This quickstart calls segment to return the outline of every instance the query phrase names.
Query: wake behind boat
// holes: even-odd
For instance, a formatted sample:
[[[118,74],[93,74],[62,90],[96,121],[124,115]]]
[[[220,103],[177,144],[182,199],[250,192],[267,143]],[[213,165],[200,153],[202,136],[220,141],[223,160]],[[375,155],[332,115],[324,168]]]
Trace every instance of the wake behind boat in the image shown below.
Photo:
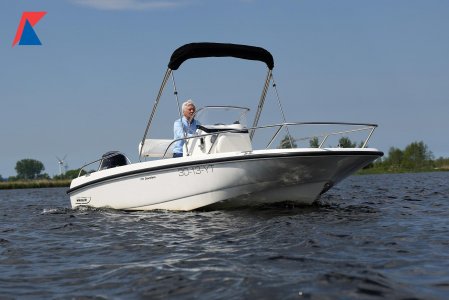
[[[313,203],[325,192],[345,178],[383,155],[378,149],[366,147],[377,125],[335,122],[286,122],[280,98],[275,97],[283,120],[279,123],[260,126],[259,121],[270,84],[276,90],[273,75],[274,61],[272,55],[263,48],[243,45],[212,43],[191,43],[178,48],[172,55],[160,89],[155,101],[144,135],[139,145],[139,162],[131,163],[125,155],[119,152],[107,153],[97,160],[80,168],[80,176],[72,181],[68,194],[73,208],[78,206],[107,207],[126,210],[149,210],[158,209],[186,211],[206,207],[227,207],[248,206],[285,201],[290,201],[301,205]],[[231,105],[221,106],[205,106],[196,112],[195,117],[198,121],[195,132],[192,136],[185,132],[182,138],[154,139],[149,134],[161,97],[169,79],[173,80],[174,92],[180,117],[181,109],[173,73],[188,59],[205,57],[232,57],[242,59],[260,61],[266,64],[268,71],[252,125],[248,126],[246,121],[249,108]],[[362,133],[367,133],[358,147],[344,148],[338,146],[326,147],[334,137]],[[182,157],[173,158],[173,147],[180,140],[184,141]],[[301,133],[312,127],[322,131],[299,137],[291,133],[298,127]],[[256,146],[254,134],[267,131],[271,134],[259,134],[267,139],[264,146]],[[100,164],[96,171],[82,173],[95,164]],[[283,147],[279,149],[274,148],[282,137],[282,133],[286,133],[281,143]],[[295,144],[309,141],[309,147],[300,147]],[[331,126],[338,129],[328,130]]]

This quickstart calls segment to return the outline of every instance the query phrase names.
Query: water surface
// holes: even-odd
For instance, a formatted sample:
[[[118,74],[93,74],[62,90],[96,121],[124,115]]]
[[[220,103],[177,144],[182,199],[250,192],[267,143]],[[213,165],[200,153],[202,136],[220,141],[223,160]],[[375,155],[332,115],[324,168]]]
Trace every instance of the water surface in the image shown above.
[[[64,188],[13,190],[0,190],[0,299],[156,299],[160,298],[187,299],[376,299],[383,298],[406,299],[447,299],[449,295],[449,173],[434,173],[352,176],[325,194],[317,205],[299,208],[288,204],[233,210],[182,212],[128,212],[100,209],[71,209]]]

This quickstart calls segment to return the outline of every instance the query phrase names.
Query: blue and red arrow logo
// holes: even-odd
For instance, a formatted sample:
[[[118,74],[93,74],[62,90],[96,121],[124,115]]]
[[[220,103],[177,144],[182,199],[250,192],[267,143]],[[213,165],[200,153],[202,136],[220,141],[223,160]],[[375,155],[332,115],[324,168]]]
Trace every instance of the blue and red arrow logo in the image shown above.
[[[20,46],[21,45],[42,45],[38,37],[33,28],[42,18],[47,12],[23,12],[12,46],[14,47],[18,42]]]

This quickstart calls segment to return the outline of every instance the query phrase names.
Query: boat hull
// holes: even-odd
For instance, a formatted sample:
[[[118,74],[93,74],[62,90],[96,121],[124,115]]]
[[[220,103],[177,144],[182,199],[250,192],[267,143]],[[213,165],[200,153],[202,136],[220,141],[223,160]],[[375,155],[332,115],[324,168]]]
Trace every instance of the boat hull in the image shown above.
[[[319,149],[315,151],[283,150],[268,150],[224,155],[208,156],[202,159],[188,157],[176,159],[168,159],[156,162],[144,162],[97,172],[73,180],[69,192],[72,207],[82,206],[101,207],[128,210],[153,210],[158,209],[187,211],[209,206],[216,207],[229,207],[248,206],[285,201],[289,201],[302,205],[312,204],[319,196],[341,180],[365,166],[383,154],[375,149],[359,150],[334,150]]]

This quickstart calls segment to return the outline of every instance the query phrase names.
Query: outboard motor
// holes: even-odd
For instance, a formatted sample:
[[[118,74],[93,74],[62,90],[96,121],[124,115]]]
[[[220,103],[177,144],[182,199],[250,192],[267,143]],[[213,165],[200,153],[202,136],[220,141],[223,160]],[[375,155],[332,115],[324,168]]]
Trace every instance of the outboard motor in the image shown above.
[[[102,159],[100,163],[99,170],[103,170],[120,166],[127,165],[128,163],[126,156],[118,151],[110,151],[102,155]]]

